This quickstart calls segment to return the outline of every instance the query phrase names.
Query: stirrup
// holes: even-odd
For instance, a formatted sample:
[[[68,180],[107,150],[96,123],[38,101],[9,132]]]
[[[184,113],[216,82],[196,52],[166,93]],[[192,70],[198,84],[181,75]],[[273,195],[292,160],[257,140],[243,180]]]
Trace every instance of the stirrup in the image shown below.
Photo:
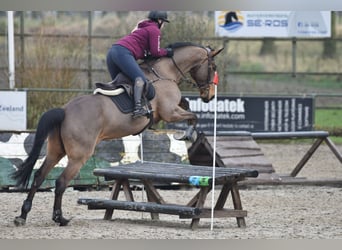
[[[149,112],[143,108],[142,107],[139,109],[135,109],[133,112],[132,116],[134,119],[142,116],[147,116],[147,115]]]

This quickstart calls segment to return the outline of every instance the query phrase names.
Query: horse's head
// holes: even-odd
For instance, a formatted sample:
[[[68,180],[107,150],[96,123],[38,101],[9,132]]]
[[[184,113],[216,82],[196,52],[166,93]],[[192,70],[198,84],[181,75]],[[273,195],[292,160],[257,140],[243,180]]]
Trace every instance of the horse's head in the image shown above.
[[[214,59],[215,56],[220,53],[223,49],[215,50],[209,47],[206,48],[207,54],[201,64],[195,66],[190,72],[191,76],[195,81],[198,88],[199,88],[200,96],[203,102],[207,103],[215,97],[215,87],[214,82],[215,74],[217,74],[216,69],[216,65]]]

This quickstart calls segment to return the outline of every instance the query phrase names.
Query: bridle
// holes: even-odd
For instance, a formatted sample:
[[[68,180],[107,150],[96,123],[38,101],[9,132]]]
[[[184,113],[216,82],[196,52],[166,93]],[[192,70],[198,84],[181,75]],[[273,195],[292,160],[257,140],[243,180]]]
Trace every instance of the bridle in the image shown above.
[[[208,62],[207,83],[200,84],[192,79],[186,76],[184,72],[180,69],[172,55],[171,59],[174,65],[177,70],[181,75],[183,81],[188,83],[195,87],[199,88],[200,90],[204,91],[209,89],[211,84],[214,82],[210,80],[211,76],[210,72],[212,71],[216,71],[216,66],[214,60],[212,56],[210,56],[210,52],[212,51],[212,48],[194,44],[190,46],[196,46],[204,49],[207,53],[207,58],[200,64],[191,69],[191,71],[195,71],[198,70],[205,61],[209,61]],[[150,65],[147,62],[147,64],[151,70],[151,71],[159,78],[155,80],[151,82],[151,83],[155,82],[159,80],[170,80],[176,82],[178,82],[176,80],[172,79],[165,78],[159,75],[157,71]]]
[[[208,61],[208,63],[207,80],[206,83],[200,85],[198,82],[195,82],[184,74],[184,73],[178,66],[175,60],[174,61],[174,57],[171,57],[173,63],[176,68],[180,73],[182,76],[184,81],[189,83],[195,86],[201,90],[204,90],[209,89],[211,84],[213,84],[213,81],[210,80],[211,77],[210,72],[212,71],[216,71],[216,66],[213,57],[210,56],[210,52],[212,51],[212,48],[208,47],[201,46],[199,45],[195,45],[198,47],[205,49],[207,53],[207,57],[201,64],[194,67],[191,71],[195,71],[198,70],[205,61]]]

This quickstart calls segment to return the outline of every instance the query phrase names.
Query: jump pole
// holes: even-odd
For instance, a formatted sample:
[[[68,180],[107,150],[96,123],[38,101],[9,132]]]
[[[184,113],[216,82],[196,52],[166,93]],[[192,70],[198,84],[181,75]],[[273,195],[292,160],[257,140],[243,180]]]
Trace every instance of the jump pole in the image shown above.
[[[218,74],[215,70],[213,81],[213,82],[215,86],[214,88],[215,92],[214,105],[214,133],[213,138],[214,136],[213,147],[213,162],[212,181],[212,190],[211,209],[211,231],[213,230],[214,218],[214,213],[215,193],[215,178],[216,172],[215,174],[216,162],[216,140],[217,114],[217,86],[219,81]]]

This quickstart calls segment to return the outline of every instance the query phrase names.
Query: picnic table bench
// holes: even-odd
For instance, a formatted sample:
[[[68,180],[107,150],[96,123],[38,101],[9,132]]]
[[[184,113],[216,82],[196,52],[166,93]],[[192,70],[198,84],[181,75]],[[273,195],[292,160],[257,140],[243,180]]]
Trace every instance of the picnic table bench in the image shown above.
[[[213,187],[213,168],[208,166],[189,165],[179,164],[148,162],[139,162],[129,164],[106,168],[96,169],[92,172],[97,176],[103,176],[107,180],[114,180],[110,197],[109,199],[104,199],[82,198],[78,199],[79,204],[87,205],[89,209],[106,209],[104,219],[109,221],[112,217],[114,209],[135,211],[150,212],[152,219],[159,219],[159,213],[177,215],[182,219],[192,219],[190,228],[195,229],[198,225],[200,218],[211,218],[211,208],[203,207],[207,196]],[[247,177],[258,177],[258,171],[238,168],[224,168],[220,167],[215,169],[215,186],[221,186],[221,190],[216,201],[214,209],[214,217],[236,217],[238,227],[246,227],[245,218],[247,215],[247,211],[243,210],[239,193],[238,182],[243,180]],[[158,183],[176,183],[189,185],[197,187],[199,190],[191,200],[186,204],[171,204],[166,202],[162,197],[155,186],[156,181]],[[138,181],[143,183],[147,198],[147,202],[142,202],[134,201],[133,195],[130,186],[130,181]],[[233,204],[233,209],[224,208],[229,193],[231,193]],[[118,194],[122,189],[127,201],[118,200]]]

